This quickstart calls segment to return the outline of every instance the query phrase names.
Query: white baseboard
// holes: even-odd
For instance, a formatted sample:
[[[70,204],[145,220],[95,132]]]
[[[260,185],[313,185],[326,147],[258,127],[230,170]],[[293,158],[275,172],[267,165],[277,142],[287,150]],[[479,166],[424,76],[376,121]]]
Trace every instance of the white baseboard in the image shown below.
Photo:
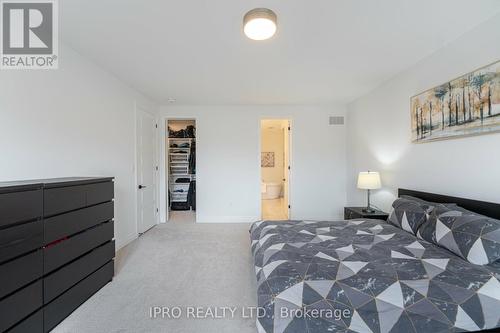
[[[116,251],[117,251],[124,247],[130,243],[138,237],[138,235],[137,234],[133,234],[126,237],[125,238],[125,239],[116,242]]]
[[[198,215],[197,223],[250,223],[255,222],[261,220],[261,218],[257,216],[206,216]]]

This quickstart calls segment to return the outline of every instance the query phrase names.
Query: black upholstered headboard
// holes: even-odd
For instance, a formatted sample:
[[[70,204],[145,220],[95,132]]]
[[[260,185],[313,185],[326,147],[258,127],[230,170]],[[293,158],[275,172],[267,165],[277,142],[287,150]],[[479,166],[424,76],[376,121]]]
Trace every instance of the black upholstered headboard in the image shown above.
[[[407,195],[419,198],[427,201],[439,203],[455,203],[460,206],[466,209],[482,215],[497,219],[500,219],[500,204],[469,199],[462,198],[443,195],[437,194],[406,189],[401,189],[401,187],[398,191],[398,196]]]

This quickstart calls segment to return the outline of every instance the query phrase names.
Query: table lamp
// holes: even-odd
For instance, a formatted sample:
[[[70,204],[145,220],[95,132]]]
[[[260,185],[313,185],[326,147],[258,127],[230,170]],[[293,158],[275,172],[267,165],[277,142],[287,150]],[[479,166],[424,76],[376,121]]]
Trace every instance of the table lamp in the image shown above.
[[[370,207],[370,190],[377,189],[381,188],[381,183],[380,176],[378,172],[366,171],[368,172],[360,172],[358,178],[357,187],[360,189],[367,189],[367,207],[362,211],[368,213],[373,213],[376,211]]]

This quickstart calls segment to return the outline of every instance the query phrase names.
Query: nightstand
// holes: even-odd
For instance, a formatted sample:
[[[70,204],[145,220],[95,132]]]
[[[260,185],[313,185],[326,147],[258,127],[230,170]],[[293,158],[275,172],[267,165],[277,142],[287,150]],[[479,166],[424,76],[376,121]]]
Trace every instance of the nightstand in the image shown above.
[[[389,216],[389,214],[379,210],[375,210],[375,212],[374,213],[370,213],[364,212],[362,211],[367,207],[345,207],[344,210],[344,218],[345,220],[361,218],[367,218],[374,219],[387,220]]]

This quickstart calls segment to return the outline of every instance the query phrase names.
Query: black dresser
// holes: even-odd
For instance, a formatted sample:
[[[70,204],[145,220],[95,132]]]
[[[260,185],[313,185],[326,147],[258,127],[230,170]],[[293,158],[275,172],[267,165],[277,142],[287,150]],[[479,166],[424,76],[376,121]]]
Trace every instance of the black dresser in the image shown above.
[[[62,178],[56,179],[0,183],[0,332],[48,332],[96,292],[113,278],[115,249],[114,236],[114,185],[113,178]]]

